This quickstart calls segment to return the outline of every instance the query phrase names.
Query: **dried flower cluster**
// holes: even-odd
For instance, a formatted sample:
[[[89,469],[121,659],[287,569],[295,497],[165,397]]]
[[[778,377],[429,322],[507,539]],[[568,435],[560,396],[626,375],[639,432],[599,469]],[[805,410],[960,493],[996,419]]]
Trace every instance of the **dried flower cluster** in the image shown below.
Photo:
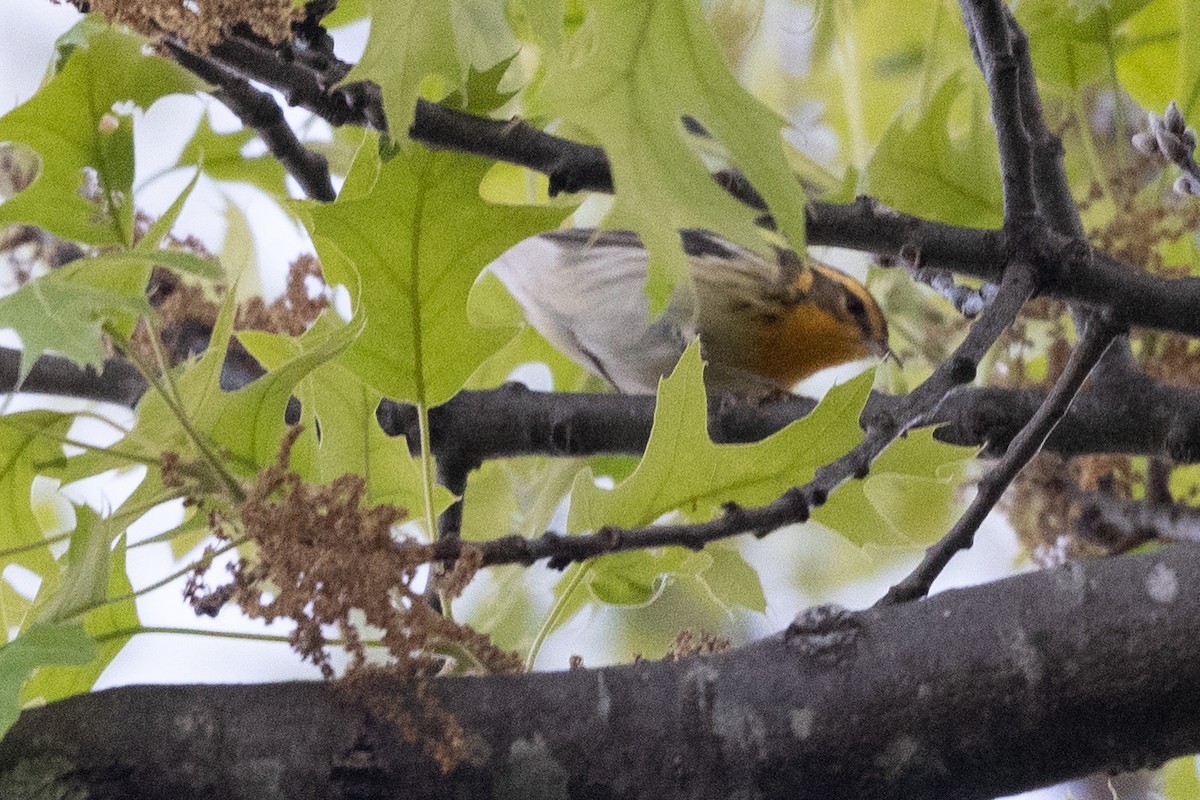
[[[255,34],[275,43],[288,37],[291,24],[301,11],[293,8],[292,0],[261,0],[251,3],[234,0],[205,0],[199,3],[186,0],[68,0],[81,10],[98,12],[111,22],[126,25],[144,35],[154,38],[166,35],[177,35],[192,48],[203,51],[220,41],[226,33],[238,26],[245,26]]]
[[[432,547],[394,537],[391,526],[407,517],[406,510],[386,505],[365,507],[365,482],[357,475],[345,475],[324,486],[307,484],[288,468],[288,454],[300,430],[293,427],[276,463],[261,471],[232,512],[211,514],[217,539],[227,542],[240,535],[255,542],[255,559],[242,558],[231,570],[232,581],[215,589],[205,586],[202,575],[193,575],[186,595],[195,608],[207,614],[223,602],[235,601],[248,616],[270,622],[283,617],[296,623],[291,646],[329,677],[334,676],[326,630],[336,628],[352,661],[342,685],[374,715],[394,721],[410,743],[421,742],[427,754],[447,770],[463,758],[465,743],[460,725],[436,700],[430,678],[447,667],[446,651],[468,656],[480,670],[509,673],[521,670],[518,657],[495,647],[487,637],[436,612],[413,586],[420,568],[432,559]],[[368,647],[360,632],[363,625],[380,630],[386,663],[368,664]],[[378,691],[376,678],[392,678],[391,691]],[[402,681],[406,691],[396,691],[395,679]]]
[[[301,254],[289,267],[285,292],[268,304],[258,297],[253,298],[239,308],[237,327],[243,329],[261,330],[297,336],[303,333],[329,305],[328,294],[319,261],[312,254]]]

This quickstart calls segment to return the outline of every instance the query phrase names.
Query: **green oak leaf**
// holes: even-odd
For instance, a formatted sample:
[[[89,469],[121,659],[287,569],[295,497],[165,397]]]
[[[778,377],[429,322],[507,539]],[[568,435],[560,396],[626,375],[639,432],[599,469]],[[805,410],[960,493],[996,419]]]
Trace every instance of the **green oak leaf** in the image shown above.
[[[669,581],[682,576],[695,577],[703,568],[692,558],[693,554],[683,548],[670,547],[661,549],[625,552],[597,559],[587,567],[587,587],[594,600],[607,605],[634,607],[649,605],[661,594]]]
[[[306,428],[292,449],[291,466],[304,480],[317,484],[325,484],[344,474],[358,474],[366,480],[366,500],[370,505],[387,504],[412,510],[414,518],[420,516],[416,511],[424,506],[424,475],[419,461],[411,456],[406,437],[386,435],[376,420],[376,410],[382,397],[343,365],[332,362],[320,365],[294,387],[293,394],[301,403],[301,422]],[[273,370],[300,356],[307,343],[304,337],[297,339],[255,331],[239,332],[239,339],[251,354],[268,370]],[[433,486],[434,515],[441,514],[455,498],[443,486]]]
[[[701,160],[691,151],[680,119],[686,115],[700,122],[728,151],[731,158],[763,196],[793,248],[800,250],[804,244],[804,193],[789,168],[781,132],[785,122],[740,86],[728,67],[698,4],[689,0],[649,0],[637,4],[621,0],[600,0],[592,5],[581,27],[551,60],[536,100],[545,110],[588,132],[608,155],[617,192],[610,224],[637,230],[652,254],[648,292],[655,310],[662,308],[677,277],[688,274],[675,231],[695,227],[715,231],[747,247],[765,249],[749,211],[717,186]]]
[[[101,518],[97,512],[86,506],[76,506],[76,525],[70,536],[70,545],[64,559],[62,573],[43,581],[34,604],[34,619],[38,622],[49,623],[66,621],[77,614],[102,602],[107,595],[111,562],[111,545],[123,529],[116,517]]]
[[[485,70],[477,70],[473,65],[468,68],[468,73],[462,88],[450,94],[443,102],[447,105],[477,115],[484,115],[501,107],[515,95],[518,91],[500,91],[499,85],[518,53],[514,52]]]
[[[453,153],[433,153],[417,144],[382,165],[370,192],[328,204],[300,204],[330,284],[344,284],[369,321],[364,333],[339,359],[373,388],[386,396],[430,406],[449,400],[481,362],[509,339],[512,331],[472,329],[466,311],[468,292],[483,267],[520,239],[557,226],[568,210],[492,205],[480,199],[478,186],[490,164],[484,159]],[[373,155],[364,148],[359,158]]]
[[[64,459],[61,443],[73,422],[73,416],[47,411],[31,411],[0,417],[0,550],[13,551],[3,559],[0,569],[10,563],[18,564],[45,578],[55,571],[55,561],[31,507],[31,491],[34,479],[47,465]]]
[[[13,640],[0,647],[0,734],[8,730],[19,716],[21,689],[36,669],[49,665],[85,664],[95,656],[95,644],[78,623],[51,624],[33,624]]]
[[[814,512],[812,517],[857,545],[910,546],[916,543],[928,543],[942,536],[958,517],[963,501],[955,479],[960,478],[965,462],[976,454],[976,449],[943,444],[934,439],[932,429],[910,431],[905,438],[895,443],[872,464],[871,472],[864,480],[849,482],[832,495],[829,502]]]
[[[744,558],[733,542],[715,542],[705,548],[704,553],[710,560],[710,565],[696,577],[717,603],[725,610],[738,607],[764,613],[766,606],[766,597],[758,573]]]
[[[915,102],[926,103],[931,92],[950,72],[974,68],[959,10],[941,0],[912,0],[904,5],[904,13],[896,13],[896,4],[890,0],[857,0],[853,2],[822,0],[817,4],[812,65],[789,65],[794,88],[798,141],[802,144],[814,133],[822,137],[832,130],[840,144],[836,161],[825,169],[845,170],[842,186],[834,195],[845,202],[866,190],[857,180],[870,158],[871,152],[884,137],[900,109]],[[821,180],[820,173],[810,167],[802,171],[805,178],[832,189],[838,185]]]
[[[22,692],[23,701],[41,699],[48,702],[89,691],[105,669],[132,637],[140,625],[133,589],[126,570],[126,541],[124,535],[119,535],[115,545],[108,554],[107,586],[103,596],[97,598],[98,607],[84,613],[81,617],[84,632],[95,642],[95,654],[87,662],[76,665],[52,665],[41,668],[25,686]],[[114,602],[107,602],[107,598],[122,598]]]
[[[143,54],[144,39],[105,28],[75,43],[62,70],[28,101],[0,118],[0,142],[19,142],[35,150],[40,158],[40,172],[28,188],[0,204],[0,223],[17,222],[35,224],[65,238],[100,245],[133,245],[133,117],[114,113],[114,105],[129,101],[143,110],[164,95],[196,91],[203,84],[170,60]],[[86,170],[94,171],[97,203],[82,196]]]
[[[176,393],[192,428],[209,439],[223,454],[223,460],[235,471],[251,476],[261,467],[274,462],[285,430],[284,411],[295,386],[308,374],[340,353],[362,330],[361,316],[348,325],[336,322],[328,311],[328,319],[305,334],[306,341],[298,354],[249,384],[235,391],[225,391],[220,388],[220,375],[232,333],[233,304],[228,300],[223,306],[213,331],[210,346],[196,363],[189,366],[175,379]],[[151,458],[168,449],[194,459],[200,454],[195,443],[160,393],[150,391],[138,406],[138,422],[125,441]]]
[[[81,365],[90,365],[99,372],[106,354],[101,335],[105,323],[111,320],[122,320],[122,327],[130,327],[138,316],[150,311],[149,303],[141,292],[145,285],[144,280],[136,294],[131,294],[126,286],[119,290],[88,285],[72,278],[72,273],[59,270],[31,281],[13,293],[0,299],[0,326],[14,329],[21,338],[23,347],[18,380],[23,381],[37,358],[48,351],[58,353]]]
[[[217,455],[224,468],[237,480],[251,479],[261,467],[275,462],[285,429],[284,413],[293,389],[311,370],[337,356],[362,330],[361,316],[349,324],[315,326],[300,354],[237,391],[224,391],[219,383],[232,332],[234,303],[232,291],[219,313],[208,348],[199,359],[176,371],[171,377],[174,388],[165,387],[178,400],[173,409],[158,390],[149,391],[138,405],[136,425],[112,451],[92,451],[73,457],[57,475],[65,484],[132,462],[158,464],[164,451],[177,454],[182,462],[194,464],[205,460],[195,436],[199,436],[207,449]],[[160,470],[152,468],[122,508],[147,508],[179,496],[178,490],[163,486]],[[187,420],[186,424],[176,415],[177,407]]]
[[[903,114],[897,118],[878,146],[866,170],[868,191],[884,202],[905,212],[946,222],[976,227],[996,227],[1001,223],[1003,211],[997,154],[993,130],[986,118],[986,105],[975,101],[966,133],[957,138],[951,136],[951,113],[956,101],[966,88],[961,74],[956,73],[945,81],[913,121],[908,122]]]
[[[1082,21],[1098,10],[1106,10],[1111,9],[1114,0],[1071,0],[1076,10],[1076,20]]]
[[[1076,91],[1088,84],[1109,79],[1112,56],[1121,49],[1118,28],[1129,18],[1149,4],[1150,0],[1113,0],[1108,4],[1091,2],[1074,7],[1059,0],[1024,0],[1014,8],[1018,21],[1025,29],[1029,37],[1031,54],[1038,81]]]
[[[1161,114],[1170,100],[1174,99],[1187,119],[1193,124],[1200,113],[1200,0],[1157,0],[1148,4],[1123,27],[1122,47],[1117,56],[1117,72],[1123,88],[1144,107]]]
[[[510,27],[508,17],[507,0],[452,0],[451,17],[458,60],[465,71],[471,68],[487,71],[514,57],[519,48],[519,44]],[[472,88],[467,86],[467,99],[475,110],[490,110],[471,99]],[[464,75],[464,80],[470,80],[469,75]],[[502,70],[497,79],[504,74]]]
[[[199,179],[201,171],[198,167],[188,183],[162,215],[152,223],[133,248],[133,252],[151,252],[159,250],[164,238],[168,236],[173,228],[192,193]]]
[[[707,433],[707,398],[703,385],[703,367],[697,342],[692,342],[672,374],[660,383],[654,424],[643,458],[631,475],[611,490],[598,487],[589,467],[579,472],[572,489],[567,527],[569,534],[598,529],[603,526],[638,527],[649,525],[667,513],[678,512],[693,520],[710,519],[726,501],[755,506],[768,502],[788,488],[809,480],[817,467],[839,456],[862,438],[857,419],[871,386],[872,371],[833,389],[811,414],[756,444],[722,445],[714,444]],[[576,581],[588,586],[593,597],[608,604],[640,605],[652,602],[670,577],[686,574],[697,579],[715,564],[712,557],[704,563],[683,560],[688,552],[680,547],[605,556],[589,561]],[[556,625],[567,619],[584,602],[564,578],[564,590],[554,614]],[[712,595],[722,602],[744,601],[760,607],[761,586],[756,578],[749,588]],[[723,552],[718,573],[735,568]]]
[[[871,387],[873,372],[869,371],[833,389],[809,416],[790,424],[781,431],[755,444],[714,444],[707,433],[707,399],[702,383],[703,365],[694,341],[672,374],[660,383],[654,425],[642,460],[631,476],[611,490],[597,487],[590,470],[585,469],[576,477],[568,519],[568,532],[577,533],[610,525],[634,528],[649,525],[663,515],[678,510],[691,519],[710,519],[726,501],[748,506],[768,503],[788,488],[809,481],[817,467],[838,457],[861,439],[858,417]]]
[[[524,311],[499,279],[492,272],[484,272],[472,287],[468,298],[467,315],[472,324],[482,328],[504,328],[519,329],[518,333],[500,349],[486,359],[470,377],[463,388],[482,389],[492,388],[508,381],[513,371],[520,366],[532,363],[544,364],[549,370],[553,389],[557,391],[578,391],[588,378],[582,367],[563,355],[531,326],[526,323]]]
[[[118,250],[74,261],[53,272],[27,283],[15,292],[0,299],[0,325],[14,329],[22,339],[23,348],[19,379],[23,380],[38,357],[48,351],[54,351],[80,364],[101,368],[106,352],[101,333],[107,325],[126,336],[130,335],[138,318],[152,310],[144,294],[153,266],[164,266],[177,272],[216,280],[224,275],[216,262],[183,251],[155,250],[144,242],[129,250]]]
[[[407,131],[412,122],[422,82],[430,75],[438,75],[455,86],[462,77],[462,68],[457,57],[452,17],[454,12],[452,0],[366,0],[372,22],[364,54],[346,77],[346,83],[364,80],[374,81],[382,91],[384,111],[391,137],[394,141],[408,143]]]
[[[551,52],[557,49],[562,40],[564,29],[564,16],[566,10],[564,0],[509,0],[507,7],[509,22],[515,35],[523,40],[531,42]]]
[[[0,576],[0,622],[6,630],[14,630],[19,628],[25,619],[32,604],[30,600],[15,589],[7,579]]]

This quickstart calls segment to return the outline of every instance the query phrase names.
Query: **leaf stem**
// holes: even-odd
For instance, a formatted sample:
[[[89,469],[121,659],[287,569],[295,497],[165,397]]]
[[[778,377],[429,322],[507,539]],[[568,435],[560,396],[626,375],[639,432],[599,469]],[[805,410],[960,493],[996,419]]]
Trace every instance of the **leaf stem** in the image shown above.
[[[165,384],[158,371],[150,368],[133,349],[129,340],[118,332],[109,329],[108,333],[126,358],[130,360],[156,392],[160,395],[187,435],[196,446],[202,457],[229,492],[235,502],[241,502],[245,497],[243,490],[234,476],[226,470],[223,464],[193,425],[179,397],[178,390],[170,375],[169,366],[159,345],[157,331],[150,324],[149,338],[162,374],[165,378]]]
[[[0,559],[7,560],[14,556],[35,550],[68,540],[71,536],[71,532],[46,537],[37,541],[18,546],[0,550]]]
[[[111,640],[143,634],[163,634],[201,636],[203,637],[291,644],[290,638],[284,635],[262,634],[244,632],[214,631],[177,627],[153,626],[135,626],[112,631],[93,637],[98,644]],[[368,647],[383,647],[384,643],[379,640],[363,640],[362,644]],[[344,638],[326,639],[327,644],[341,646],[345,644]]]
[[[432,450],[428,407],[423,403],[416,403],[415,407],[417,411],[420,443],[420,452],[422,483],[423,512],[424,524],[431,542],[437,542],[439,532],[434,507],[433,489],[436,482],[436,467]],[[438,591],[441,612],[448,620],[453,620],[451,599]],[[431,565],[429,581],[435,581],[437,565]]]
[[[565,589],[555,602],[534,639],[525,661],[524,668],[526,672],[532,672],[541,649],[551,633],[561,625],[561,618],[569,604],[570,599],[591,569],[586,563],[575,563],[569,569],[570,574],[564,577],[561,583],[565,585]]]
[[[73,439],[66,435],[57,435],[39,428],[24,425],[17,421],[10,415],[6,415],[0,421],[0,425],[4,425],[30,435],[38,436],[61,445],[78,447],[84,450],[98,452],[137,464],[149,466],[159,466],[160,460],[149,457],[127,452],[113,446],[99,446]],[[74,416],[89,416],[82,412]],[[91,415],[103,420],[101,415]]]

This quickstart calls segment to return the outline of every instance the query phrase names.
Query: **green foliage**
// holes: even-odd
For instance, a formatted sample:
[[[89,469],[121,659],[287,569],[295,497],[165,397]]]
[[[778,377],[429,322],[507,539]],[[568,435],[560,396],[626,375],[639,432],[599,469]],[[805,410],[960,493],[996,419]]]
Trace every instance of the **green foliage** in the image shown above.
[[[383,89],[383,102],[389,130],[396,141],[407,141],[404,133],[411,124],[423,81],[430,75],[436,75],[453,85],[460,79],[462,71],[454,47],[455,38],[451,20],[453,0],[366,0],[372,22],[369,39],[362,57],[348,75],[345,81],[372,80]]]
[[[66,434],[73,420],[68,416],[42,410],[0,417],[0,527],[4,556],[3,565],[17,564],[39,575],[48,575],[54,560],[31,507],[31,491],[35,477],[50,464],[63,459],[61,447],[58,443]]]
[[[95,644],[78,623],[39,623],[32,626],[15,639],[0,647],[0,732],[6,731],[16,720],[20,710],[19,693],[22,685],[36,669],[44,666],[82,664],[92,659],[95,653]]]
[[[1021,3],[1017,11],[1018,20],[1026,29],[1037,74],[1043,82],[1062,85],[1071,90],[1076,90],[1105,76],[1111,67],[1114,53],[1121,48],[1116,31],[1123,22],[1149,4],[1147,0],[1115,0],[1111,5],[1092,3],[1071,7],[1055,0],[1037,0]]]
[[[317,484],[326,484],[343,474],[358,474],[366,480],[367,498],[371,505],[384,503],[410,509],[423,508],[426,488],[434,494],[433,514],[442,513],[453,499],[451,493],[442,486],[425,487],[419,462],[411,456],[406,438],[386,436],[376,420],[375,413],[382,397],[342,364],[325,361],[292,388],[292,394],[301,404],[304,432],[293,447],[291,465],[304,479]],[[239,339],[263,366],[273,373],[302,355],[305,347],[321,344],[312,335],[297,339],[247,330],[239,335]]]
[[[1002,202],[994,131],[981,111],[986,107],[986,93],[978,83],[979,92],[966,90],[961,74],[955,73],[946,80],[910,124],[902,116],[896,119],[878,146],[866,170],[868,191],[889,205],[922,216],[945,222],[976,227],[998,227],[1002,219]],[[964,94],[972,107],[967,129],[961,136],[952,136],[952,113],[954,105]]]
[[[195,91],[203,85],[179,67],[159,57],[144,55],[142,39],[105,28],[75,42],[63,69],[29,101],[0,119],[0,141],[20,142],[34,149],[40,158],[40,174],[29,187],[0,205],[0,223],[21,222],[37,225],[66,238],[100,245],[133,245],[133,118],[114,107],[126,101],[145,109],[163,95]],[[94,173],[95,186],[85,190],[85,169]]]
[[[846,178],[867,167],[873,149],[885,140],[899,113],[912,104],[927,104],[932,92],[956,71],[974,70],[958,8],[944,0],[915,0],[904,5],[904,13],[897,13],[895,3],[888,0],[863,0],[853,3],[828,1],[818,2],[812,69],[804,70],[801,65],[787,65],[796,76],[790,83],[798,101],[822,103],[821,125],[828,125],[843,142],[834,164],[848,167]],[[851,200],[858,187],[851,184],[849,193],[842,191],[843,200]],[[986,125],[986,106],[975,111]]]
[[[106,321],[114,318],[135,319],[150,309],[140,289],[132,297],[128,292],[96,287],[59,272],[27,284],[16,292],[0,299],[0,319],[20,335],[24,346],[20,374],[23,379],[37,358],[47,352],[54,352],[65,356],[78,363],[100,368],[105,355],[100,335]]]
[[[1170,761],[1163,767],[1164,779],[1164,793],[1167,800],[1186,800],[1200,796],[1200,778],[1197,773],[1197,764],[1195,756],[1187,756]]]
[[[74,665],[61,664],[40,669],[22,690],[22,698],[26,701],[41,699],[52,701],[90,690],[105,669],[140,627],[133,590],[126,569],[126,545],[124,536],[120,536],[108,555],[108,563],[96,562],[97,572],[103,571],[108,581],[102,592],[98,592],[92,606],[82,611],[76,618],[82,621],[84,633],[93,640],[95,649],[93,656]],[[38,627],[46,623],[35,623],[33,627]]]
[[[661,382],[654,427],[643,458],[631,476],[612,490],[598,488],[589,469],[576,476],[568,524],[570,533],[596,529],[605,524],[633,527],[646,526],[668,512],[678,510],[691,520],[710,519],[723,503],[732,502],[747,506],[767,503],[788,488],[811,479],[816,468],[845,452],[862,437],[856,420],[872,383],[870,372],[834,389],[812,414],[759,443],[743,445],[719,445],[712,442],[707,433],[707,400],[704,389],[698,343],[693,342],[672,375]]]
[[[605,525],[641,528],[669,514],[692,520],[711,520],[728,501],[749,506],[769,502],[790,487],[809,481],[817,468],[842,454],[862,438],[857,419],[871,385],[871,372],[834,388],[812,414],[759,443],[743,445],[715,445],[707,434],[707,405],[698,348],[694,342],[670,377],[661,382],[653,430],[643,458],[631,475],[611,490],[598,487],[592,469],[584,468],[574,479],[567,527],[570,533],[593,531]],[[921,434],[907,447],[893,449],[880,458],[867,482],[844,485],[814,517],[860,545],[903,545],[937,536],[955,513],[954,488],[943,471],[961,463],[967,451],[938,443]],[[757,575],[734,548],[722,543],[695,554],[678,547],[610,554],[570,568],[555,590],[556,601],[543,624],[541,638],[557,630],[590,602],[634,608],[653,603],[672,581],[689,581],[703,587],[711,601],[724,610],[736,607],[762,612],[767,602]]]
[[[144,293],[154,265],[166,267],[178,273],[212,280],[222,276],[219,265],[188,252],[159,250],[158,246],[171,230],[196,183],[198,173],[163,215],[146,232],[135,246],[117,246],[110,252],[74,261],[51,274],[25,284],[12,294],[0,299],[0,318],[21,336],[24,347],[18,378],[23,380],[37,357],[51,350],[78,363],[90,365],[99,370],[105,353],[101,330],[129,337],[138,318],[151,311]]]
[[[609,224],[637,231],[652,253],[648,292],[654,309],[664,308],[671,286],[688,272],[677,242],[677,229],[693,227],[712,229],[750,248],[764,247],[752,223],[752,214],[713,184],[702,162],[690,152],[680,119],[687,114],[710,131],[763,195],[793,247],[804,247],[804,197],[786,163],[780,131],[784,122],[736,83],[696,4],[683,0],[661,0],[641,5],[605,0],[595,3],[580,29],[552,60],[538,95],[539,102],[590,134],[609,156],[617,192],[616,205]]]
[[[1200,105],[1200,3],[1193,0],[1153,0],[1128,20],[1116,66],[1122,88],[1145,108],[1161,112],[1173,98],[1187,118],[1193,122]]]
[[[465,310],[468,291],[483,267],[520,239],[555,226],[566,212],[548,208],[495,206],[481,200],[478,187],[489,165],[484,159],[452,154],[434,153],[415,145],[380,166],[377,180],[366,195],[324,205],[310,204],[303,209],[329,283],[345,285],[370,324],[340,360],[369,386],[390,397],[432,406],[448,400],[484,360],[512,336],[511,330],[472,330]],[[372,159],[376,156],[364,148],[359,159]]]
[[[148,394],[139,405],[137,423],[127,438],[132,452],[149,458],[166,450],[176,453],[185,461],[203,461],[211,445],[218,448],[227,467],[239,476],[248,477],[275,460],[285,429],[284,412],[294,388],[308,373],[342,351],[362,331],[362,318],[351,324],[328,322],[315,326],[303,336],[294,356],[283,362],[265,376],[236,391],[228,392],[219,388],[224,355],[232,335],[233,302],[225,302],[213,331],[210,345],[200,360],[184,369],[165,391]]]

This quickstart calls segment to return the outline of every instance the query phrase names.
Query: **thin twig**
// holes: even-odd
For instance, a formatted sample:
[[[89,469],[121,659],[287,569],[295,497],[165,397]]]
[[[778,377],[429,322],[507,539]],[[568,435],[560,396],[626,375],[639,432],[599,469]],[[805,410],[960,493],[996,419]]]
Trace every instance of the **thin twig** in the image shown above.
[[[1036,216],[1029,137],[1022,118],[1017,60],[1014,55],[1003,3],[996,0],[959,0],[968,34],[974,43],[979,65],[988,85],[999,151],[1003,193],[1005,230],[1012,234],[1015,226],[1023,226]]]
[[[253,87],[249,81],[206,56],[192,52],[175,40],[166,39],[163,46],[179,64],[203,79],[220,87],[213,95],[230,109],[248,127],[256,131],[270,152],[297,181],[306,195],[314,199],[328,202],[336,198],[330,175],[328,161],[323,154],[304,147],[287,123],[282,111],[270,95]]]
[[[946,536],[927,550],[926,555],[910,575],[890,589],[877,605],[888,605],[917,599],[927,594],[933,582],[956,553],[970,546],[979,527],[1019,472],[1041,448],[1067,410],[1090,373],[1121,329],[1108,318],[1095,314],[1085,323],[1080,340],[1073,351],[1066,367],[1035,415],[1014,440],[1000,462],[987,471],[970,506]]]

